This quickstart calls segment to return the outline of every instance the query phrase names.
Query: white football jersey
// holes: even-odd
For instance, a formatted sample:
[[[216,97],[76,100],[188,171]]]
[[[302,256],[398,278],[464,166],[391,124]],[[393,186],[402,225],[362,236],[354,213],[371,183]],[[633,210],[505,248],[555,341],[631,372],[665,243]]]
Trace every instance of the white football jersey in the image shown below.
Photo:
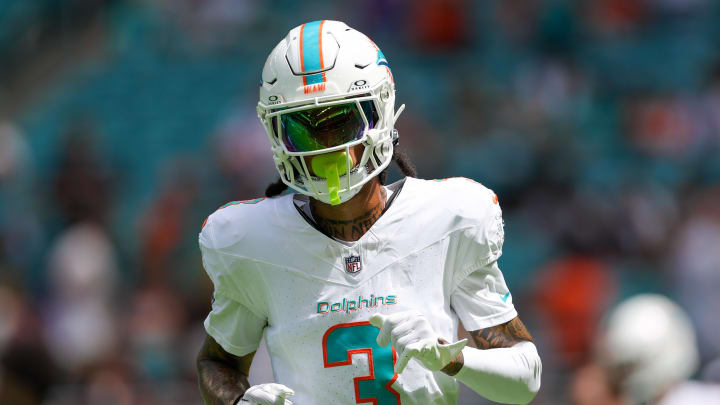
[[[318,231],[296,207],[293,195],[231,203],[225,205],[208,218],[199,238],[205,269],[216,287],[212,309],[205,322],[206,331],[228,352],[241,356],[255,351],[264,331],[276,381],[293,389],[296,393],[291,399],[297,405],[329,405],[374,402],[378,405],[425,405],[457,403],[458,387],[455,379],[441,372],[430,372],[413,359],[401,375],[394,374],[395,349],[376,345],[377,329],[368,323],[370,315],[414,309],[423,312],[437,333],[449,341],[457,341],[458,318],[468,330],[482,329],[509,321],[517,315],[508,289],[496,262],[501,253],[503,234],[501,211],[496,196],[492,191],[469,179],[423,180],[408,178],[395,191],[385,212],[357,242],[343,243]]]
[[[703,383],[695,381],[684,381],[676,386],[659,401],[657,405],[720,405],[720,384]]]

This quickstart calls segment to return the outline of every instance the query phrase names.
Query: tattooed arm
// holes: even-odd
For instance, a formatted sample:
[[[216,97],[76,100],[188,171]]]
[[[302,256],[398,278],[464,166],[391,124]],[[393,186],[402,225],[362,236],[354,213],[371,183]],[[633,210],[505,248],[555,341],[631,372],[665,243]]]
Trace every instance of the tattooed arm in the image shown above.
[[[534,342],[532,337],[518,316],[508,322],[492,327],[469,332],[473,339],[477,348],[484,350],[495,348],[504,348],[511,347],[520,342],[525,341]]]
[[[517,343],[524,341],[534,342],[532,337],[519,317],[514,317],[511,321],[495,326],[489,328],[472,331],[469,332],[477,348],[484,350],[495,348],[504,348],[511,347]],[[462,367],[464,361],[462,351],[455,359],[445,367],[442,371],[449,375],[454,376]]]
[[[248,380],[250,366],[255,352],[241,357],[236,356],[225,351],[211,336],[207,335],[205,341],[197,358],[197,367],[200,391],[206,405],[233,405],[238,398],[250,387]]]
[[[515,317],[511,321],[492,327],[469,332],[478,349],[467,347],[448,365],[442,371],[455,377],[477,393],[496,402],[512,404],[527,404],[538,392],[540,385],[541,363],[531,335],[519,318]]]

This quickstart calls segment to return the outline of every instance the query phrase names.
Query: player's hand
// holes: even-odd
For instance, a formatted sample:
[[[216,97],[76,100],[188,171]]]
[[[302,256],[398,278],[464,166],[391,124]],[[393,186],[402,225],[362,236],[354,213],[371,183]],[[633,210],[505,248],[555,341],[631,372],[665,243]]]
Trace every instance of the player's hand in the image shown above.
[[[411,358],[415,358],[427,369],[433,371],[440,370],[453,360],[466,345],[467,339],[451,344],[442,344],[438,341],[439,337],[423,314],[417,311],[406,311],[387,315],[378,313],[371,316],[370,323],[380,329],[376,342],[381,346],[391,343],[398,353],[399,358],[395,366],[395,372],[399,374],[403,371]]]
[[[293,390],[281,384],[270,383],[253,386],[251,386],[237,403],[237,405],[292,405],[293,403],[289,400],[285,398],[294,394]]]

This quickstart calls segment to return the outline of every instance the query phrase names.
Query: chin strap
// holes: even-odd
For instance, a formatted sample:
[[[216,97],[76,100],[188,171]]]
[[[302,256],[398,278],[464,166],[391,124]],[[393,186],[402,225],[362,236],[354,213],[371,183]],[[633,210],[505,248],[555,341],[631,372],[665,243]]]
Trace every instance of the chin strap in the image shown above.
[[[311,163],[311,167],[313,171],[317,176],[325,178],[327,181],[330,200],[330,205],[338,205],[342,202],[339,195],[340,185],[340,176],[344,175],[347,171],[347,159],[350,159],[350,165],[354,166],[353,158],[348,156],[345,151],[336,152],[318,155],[312,158]]]
[[[405,108],[405,104],[402,104],[396,111],[393,117],[393,122],[396,122],[401,113],[403,112]]]

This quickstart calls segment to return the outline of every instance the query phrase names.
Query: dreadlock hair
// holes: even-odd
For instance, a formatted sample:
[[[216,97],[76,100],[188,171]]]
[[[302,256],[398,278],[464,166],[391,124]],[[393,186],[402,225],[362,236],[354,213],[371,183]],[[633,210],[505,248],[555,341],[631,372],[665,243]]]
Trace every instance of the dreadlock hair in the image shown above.
[[[288,187],[279,177],[276,181],[267,186],[265,192],[265,196],[269,198],[277,196],[283,193]]]
[[[396,146],[393,151],[392,161],[398,166],[403,175],[410,177],[417,177],[417,173],[415,165],[411,161],[408,155],[402,150],[401,150]],[[275,182],[271,183],[265,190],[265,196],[271,198],[282,194],[288,187],[279,177]],[[380,173],[378,177],[380,184],[384,185],[386,184],[388,168]]]
[[[409,157],[404,150],[400,150],[396,145],[393,150],[393,155],[391,160],[396,164],[402,173],[404,175],[408,177],[417,177],[417,173],[415,165],[411,161]],[[388,172],[387,168],[379,174],[379,181],[381,185],[385,185],[387,180]]]

